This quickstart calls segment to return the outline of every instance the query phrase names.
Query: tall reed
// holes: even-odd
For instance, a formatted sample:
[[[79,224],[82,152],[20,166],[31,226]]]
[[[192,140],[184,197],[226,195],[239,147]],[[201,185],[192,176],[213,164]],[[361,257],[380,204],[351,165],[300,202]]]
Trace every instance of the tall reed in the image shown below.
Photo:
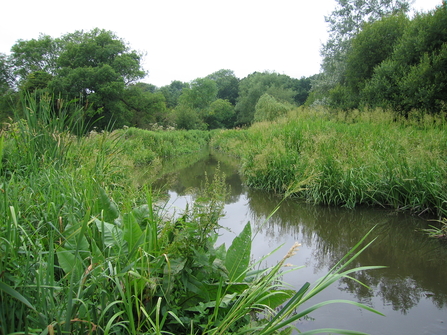
[[[361,205],[383,206],[414,211],[418,213],[431,213],[443,216],[447,215],[447,163],[444,158],[447,153],[447,125],[443,116],[432,116],[413,114],[407,119],[396,120],[393,113],[380,110],[344,113],[337,113],[326,110],[315,110],[300,108],[289,113],[287,117],[281,118],[273,122],[264,122],[256,123],[247,130],[234,130],[217,133],[212,139],[211,145],[225,152],[239,156],[241,161],[241,171],[249,186],[281,192],[297,190],[294,195],[310,202],[349,207]]]
[[[71,121],[75,114],[64,115],[60,108],[53,109],[54,101],[27,97],[21,119],[12,125],[0,142],[0,150],[3,154],[0,189],[0,334],[183,334],[247,334],[270,334],[290,325],[298,318],[291,312],[328,285],[355,270],[345,270],[346,259],[312,288],[309,283],[296,293],[289,290],[280,281],[283,262],[270,269],[256,271],[250,263],[251,243],[251,229],[249,223],[230,246],[215,246],[226,192],[224,176],[217,174],[214,179],[206,182],[191,204],[178,219],[166,219],[164,213],[159,211],[149,187],[133,189],[131,172],[134,164],[126,152],[126,131],[92,133],[76,138],[71,131],[79,132],[81,128]],[[168,135],[140,134],[143,141],[152,141],[148,148],[160,155],[176,152],[174,144],[187,141],[189,148],[198,148],[197,143],[207,143],[207,133],[177,133],[171,140]],[[299,313],[303,316],[324,304],[318,304]],[[257,312],[266,316],[260,324],[254,317]],[[361,334],[357,332],[330,330],[339,333]],[[278,313],[274,310],[285,303]],[[354,302],[357,307],[370,309]]]

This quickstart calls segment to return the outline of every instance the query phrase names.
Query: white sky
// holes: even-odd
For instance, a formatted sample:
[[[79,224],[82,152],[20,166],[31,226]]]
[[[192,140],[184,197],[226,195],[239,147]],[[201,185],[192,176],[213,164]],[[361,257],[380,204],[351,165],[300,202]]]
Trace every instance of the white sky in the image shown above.
[[[65,1],[54,0],[18,0],[2,2],[2,18],[0,22],[0,52],[8,53],[18,39],[27,40],[37,38],[42,33],[55,37],[78,30],[88,31],[96,27],[113,31],[119,37],[128,42],[131,48],[146,53],[143,66],[150,74],[144,81],[159,86],[167,85],[174,80],[188,82],[196,78],[205,76],[221,69],[232,69],[237,77],[242,78],[253,72],[268,70],[286,74],[295,78],[312,75],[320,71],[320,48],[327,38],[327,27],[323,17],[330,14],[336,4],[335,0],[277,0],[273,1],[257,0],[133,0],[120,1],[88,0]],[[441,0],[415,0],[413,7],[418,10],[427,11],[441,4]]]

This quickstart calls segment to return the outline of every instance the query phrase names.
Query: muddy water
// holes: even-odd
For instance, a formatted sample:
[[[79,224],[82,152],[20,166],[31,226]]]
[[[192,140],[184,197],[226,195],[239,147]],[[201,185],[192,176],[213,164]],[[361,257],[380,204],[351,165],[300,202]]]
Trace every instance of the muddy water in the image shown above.
[[[284,276],[284,280],[298,289],[306,282],[313,282],[324,275],[353,246],[374,226],[373,236],[377,239],[357,260],[356,266],[382,265],[388,268],[358,273],[353,275],[371,288],[366,288],[351,280],[344,280],[335,284],[314,299],[310,304],[333,299],[346,299],[363,303],[383,313],[385,317],[374,314],[346,304],[336,304],[314,311],[309,319],[298,321],[297,326],[301,331],[329,327],[355,330],[377,335],[424,334],[447,335],[447,246],[427,237],[419,230],[427,227],[427,222],[419,218],[388,210],[364,208],[352,210],[311,205],[291,200],[283,202],[278,210],[269,220],[265,220],[279,203],[280,198],[272,194],[246,188],[238,174],[235,162],[216,154],[205,154],[203,159],[190,166],[165,176],[159,183],[164,185],[169,199],[167,207],[172,211],[180,212],[192,200],[188,190],[192,187],[199,187],[204,178],[204,172],[212,176],[219,162],[221,172],[225,172],[231,195],[225,206],[225,216],[220,222],[223,227],[218,243],[226,243],[227,247],[247,222],[251,223],[255,236],[252,250],[253,258],[258,259],[279,246],[283,246],[267,259],[267,263],[273,264],[284,256],[296,240],[301,244],[299,252],[289,261],[295,265],[304,265],[305,267]]]

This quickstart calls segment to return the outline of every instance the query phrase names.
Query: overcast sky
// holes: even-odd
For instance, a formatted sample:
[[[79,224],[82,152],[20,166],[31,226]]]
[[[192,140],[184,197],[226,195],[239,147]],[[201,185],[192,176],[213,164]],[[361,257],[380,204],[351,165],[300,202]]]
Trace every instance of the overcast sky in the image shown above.
[[[19,39],[27,40],[37,38],[42,33],[55,37],[78,30],[88,31],[96,27],[112,31],[127,42],[131,48],[146,53],[143,65],[150,75],[143,81],[159,86],[168,85],[174,80],[188,82],[196,78],[205,76],[221,69],[232,69],[237,77],[242,78],[253,72],[268,70],[286,74],[295,78],[312,75],[320,71],[320,48],[327,38],[327,27],[323,16],[329,15],[336,5],[335,0],[277,0],[273,1],[255,0],[132,0],[119,1],[89,0],[77,0],[72,2],[56,0],[17,0],[2,2],[2,18],[0,22],[0,52],[9,53],[11,47]],[[430,10],[441,4],[441,0],[415,0],[413,8],[424,11]]]

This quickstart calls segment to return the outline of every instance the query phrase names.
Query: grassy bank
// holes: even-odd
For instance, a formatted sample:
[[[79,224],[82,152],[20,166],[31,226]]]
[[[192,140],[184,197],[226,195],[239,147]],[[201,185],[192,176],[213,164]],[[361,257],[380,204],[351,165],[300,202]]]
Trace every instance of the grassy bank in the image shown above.
[[[312,110],[302,108],[291,111],[287,117],[273,122],[265,122],[257,123],[245,130],[222,131],[212,138],[211,146],[241,158],[241,172],[249,186],[280,192],[291,192],[293,195],[314,203],[351,207],[359,205],[374,205],[414,211],[418,213],[431,212],[444,217],[447,213],[447,124],[444,118],[414,114],[407,119],[396,119],[394,114],[379,110],[364,112],[335,113],[324,110]]]
[[[26,98],[19,118],[2,131],[0,144],[0,334],[264,334],[290,334],[291,324],[316,309],[333,302],[345,302],[369,310],[365,305],[347,301],[335,301],[320,303],[303,310],[298,308],[329,285],[354,272],[346,267],[359,254],[353,250],[352,258],[343,258],[330,272],[314,285],[306,283],[296,292],[290,290],[281,280],[284,262],[296,252],[298,245],[293,246],[279,263],[269,269],[260,269],[258,264],[251,264],[251,232],[249,223],[230,246],[216,246],[218,224],[227,191],[222,177],[218,173],[214,180],[205,181],[202,189],[197,192],[194,203],[176,221],[167,219],[161,209],[154,204],[155,199],[145,182],[135,184],[135,168],[145,163],[148,171],[154,171],[162,158],[198,150],[208,142],[210,134],[203,132],[154,133],[133,129],[86,134],[83,124],[83,107],[72,104],[59,108],[49,97]],[[329,329],[324,332],[358,334],[362,333]]]

